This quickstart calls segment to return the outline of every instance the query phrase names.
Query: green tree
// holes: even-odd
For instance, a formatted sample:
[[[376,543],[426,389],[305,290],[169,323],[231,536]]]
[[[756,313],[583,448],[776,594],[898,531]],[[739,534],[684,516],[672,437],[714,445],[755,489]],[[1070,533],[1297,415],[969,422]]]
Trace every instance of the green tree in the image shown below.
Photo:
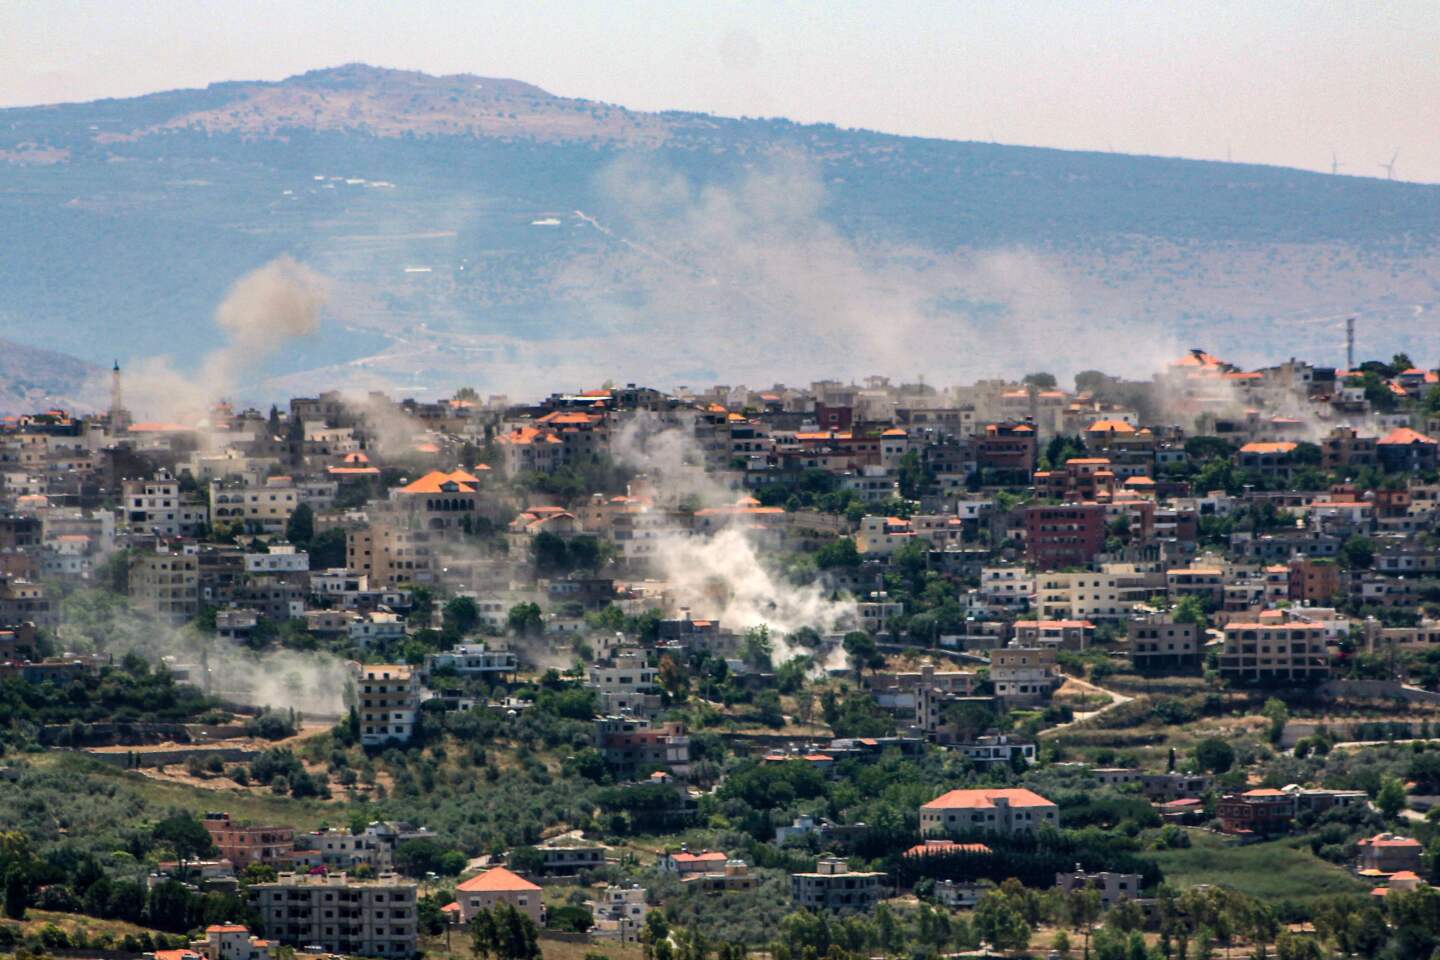
[[[1024,915],[1009,902],[1008,898],[990,893],[981,900],[975,911],[974,922],[979,935],[997,949],[1006,951],[1023,949],[1028,945],[1032,930]]]
[[[741,648],[742,659],[753,668],[761,670],[769,670],[772,665],[771,659],[773,648],[768,626],[762,624],[748,629],[744,632]]]
[[[1373,543],[1369,538],[1356,534],[1349,537],[1343,544],[1341,548],[1341,559],[1343,564],[1351,569],[1369,569],[1373,562],[1374,556],[1374,548]]]
[[[1230,770],[1235,760],[1234,748],[1226,741],[1216,738],[1207,738],[1199,742],[1194,749],[1195,761],[1202,770],[1217,774],[1224,773]]]
[[[1404,786],[1398,778],[1392,777],[1386,777],[1383,781],[1375,801],[1377,807],[1383,816],[1388,820],[1393,820],[1405,809],[1407,800]]]
[[[821,570],[840,568],[854,568],[860,566],[862,559],[853,538],[842,537],[823,545],[815,554],[815,564]]]
[[[1271,744],[1279,744],[1290,715],[1286,704],[1278,698],[1272,697],[1266,700],[1260,714],[1268,721],[1268,736]]]
[[[152,835],[156,842],[170,845],[179,859],[196,859],[214,852],[214,846],[211,835],[194,815],[184,811],[177,811],[156,824],[152,831]]]
[[[445,603],[442,613],[442,623],[446,632],[463,637],[473,631],[480,622],[480,610],[474,599],[468,596],[456,596]]]
[[[292,512],[286,524],[286,541],[301,547],[308,546],[315,537],[314,516],[312,508],[307,504],[301,503]]]
[[[865,668],[877,669],[884,664],[884,656],[879,650],[874,639],[868,633],[861,631],[852,631],[843,637],[842,646],[857,676],[860,676]]]
[[[16,920],[24,920],[29,900],[29,881],[26,869],[20,863],[12,863],[4,874],[4,908],[6,916]]]
[[[511,607],[507,615],[507,624],[512,633],[518,636],[538,636],[543,630],[543,621],[539,605],[533,602],[522,602]]]

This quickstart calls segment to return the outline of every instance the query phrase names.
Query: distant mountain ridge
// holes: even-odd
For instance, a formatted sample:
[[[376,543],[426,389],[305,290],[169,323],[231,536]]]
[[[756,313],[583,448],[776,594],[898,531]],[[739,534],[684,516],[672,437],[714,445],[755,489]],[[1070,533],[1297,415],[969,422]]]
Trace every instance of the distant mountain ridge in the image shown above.
[[[13,240],[0,248],[0,335],[72,353],[93,364],[170,353],[185,367],[218,341],[208,315],[236,275],[288,252],[340,281],[323,334],[286,350],[256,394],[319,377],[437,389],[465,381],[497,387],[537,376],[586,377],[607,362],[629,362],[653,378],[760,377],[784,374],[787,344],[828,344],[809,359],[827,369],[790,370],[790,376],[844,374],[869,362],[953,377],[975,372],[982,363],[1070,368],[1106,359],[1095,342],[1141,329],[1187,347],[1192,339],[1245,361],[1310,350],[1334,359],[1337,335],[1311,317],[1360,313],[1364,347],[1377,355],[1410,343],[1440,306],[1440,188],[1266,167],[911,138],[775,119],[735,119],[680,112],[649,113],[554,95],[523,81],[460,75],[444,77],[351,64],[272,82],[230,82],[127,99],[0,110],[0,212]],[[851,357],[871,314],[882,324],[895,312],[909,316],[905,349]],[[716,355],[709,342],[745,330],[757,349]],[[633,335],[644,355],[627,346],[607,355],[603,345]],[[951,338],[927,345],[927,327]]]

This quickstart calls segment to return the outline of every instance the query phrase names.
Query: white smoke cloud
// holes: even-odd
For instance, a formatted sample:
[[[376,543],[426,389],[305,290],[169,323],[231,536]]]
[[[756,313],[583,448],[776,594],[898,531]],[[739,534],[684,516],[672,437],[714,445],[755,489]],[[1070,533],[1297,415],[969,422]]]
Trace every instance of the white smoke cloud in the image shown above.
[[[212,403],[246,387],[246,378],[291,340],[316,333],[328,294],[329,281],[289,256],[282,256],[248,273],[235,282],[215,311],[214,321],[227,341],[204,358],[196,371],[190,374],[177,370],[168,357],[150,357],[130,365],[126,375],[126,400],[141,415],[189,423],[202,418]]]
[[[782,641],[785,635],[804,627],[814,627],[824,634],[846,629],[857,621],[853,601],[833,601],[816,585],[796,585],[788,581],[763,554],[742,513],[710,536],[701,532],[675,532],[659,539],[653,561],[667,584],[672,600],[695,615],[717,619],[731,631],[767,625],[774,641],[777,663],[797,653]],[[694,500],[703,505],[733,505],[745,494],[730,488],[705,469],[705,456],[694,436],[693,419],[687,414],[673,425],[654,414],[640,413],[623,423],[612,439],[611,451],[615,461],[643,472],[653,483],[659,504]]]
[[[853,238],[827,219],[829,191],[817,165],[791,156],[762,161],[733,184],[699,185],[670,170],[629,157],[614,164],[599,179],[606,210],[579,216],[603,236],[608,252],[575,260],[559,279],[560,292],[591,305],[593,337],[546,361],[576,378],[612,375],[655,382],[659,377],[779,380],[874,373],[952,382],[1045,369],[1064,377],[1091,366],[1120,374],[1149,374],[1177,355],[1177,345],[1160,323],[1142,315],[1070,261],[1028,248],[934,250]],[[543,356],[550,348],[541,342],[530,349]],[[868,238],[883,236],[883,228],[863,231]]]
[[[188,675],[188,681],[225,700],[262,707],[292,709],[309,716],[337,716],[345,710],[345,695],[353,677],[348,663],[329,653],[283,649],[255,651],[239,644],[204,633],[192,626],[170,627],[139,614],[117,608],[108,610],[103,621],[71,620],[62,605],[62,621],[56,634],[67,651],[78,653],[106,653],[118,659],[133,652],[153,664],[183,669]]]

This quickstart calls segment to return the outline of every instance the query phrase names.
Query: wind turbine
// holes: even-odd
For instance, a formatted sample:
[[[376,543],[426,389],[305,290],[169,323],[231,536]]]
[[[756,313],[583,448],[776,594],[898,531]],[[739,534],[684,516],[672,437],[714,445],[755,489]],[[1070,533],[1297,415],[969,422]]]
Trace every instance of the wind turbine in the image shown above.
[[[1395,164],[1398,157],[1398,147],[1394,152],[1391,159],[1388,163],[1383,162],[1379,165],[1387,171],[1387,179],[1393,180]]]

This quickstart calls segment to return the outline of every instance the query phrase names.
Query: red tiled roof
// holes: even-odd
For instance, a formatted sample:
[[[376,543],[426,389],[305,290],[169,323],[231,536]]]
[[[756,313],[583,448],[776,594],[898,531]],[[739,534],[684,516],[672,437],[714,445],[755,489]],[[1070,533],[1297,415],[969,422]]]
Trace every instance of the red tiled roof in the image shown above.
[[[540,891],[540,887],[502,866],[497,866],[456,886],[457,891],[466,892],[515,892]]]
[[[982,789],[960,789],[952,790],[923,805],[922,809],[932,810],[990,808],[995,806],[994,800],[1004,800],[1012,807],[1054,806],[1053,802],[1025,788]]]

